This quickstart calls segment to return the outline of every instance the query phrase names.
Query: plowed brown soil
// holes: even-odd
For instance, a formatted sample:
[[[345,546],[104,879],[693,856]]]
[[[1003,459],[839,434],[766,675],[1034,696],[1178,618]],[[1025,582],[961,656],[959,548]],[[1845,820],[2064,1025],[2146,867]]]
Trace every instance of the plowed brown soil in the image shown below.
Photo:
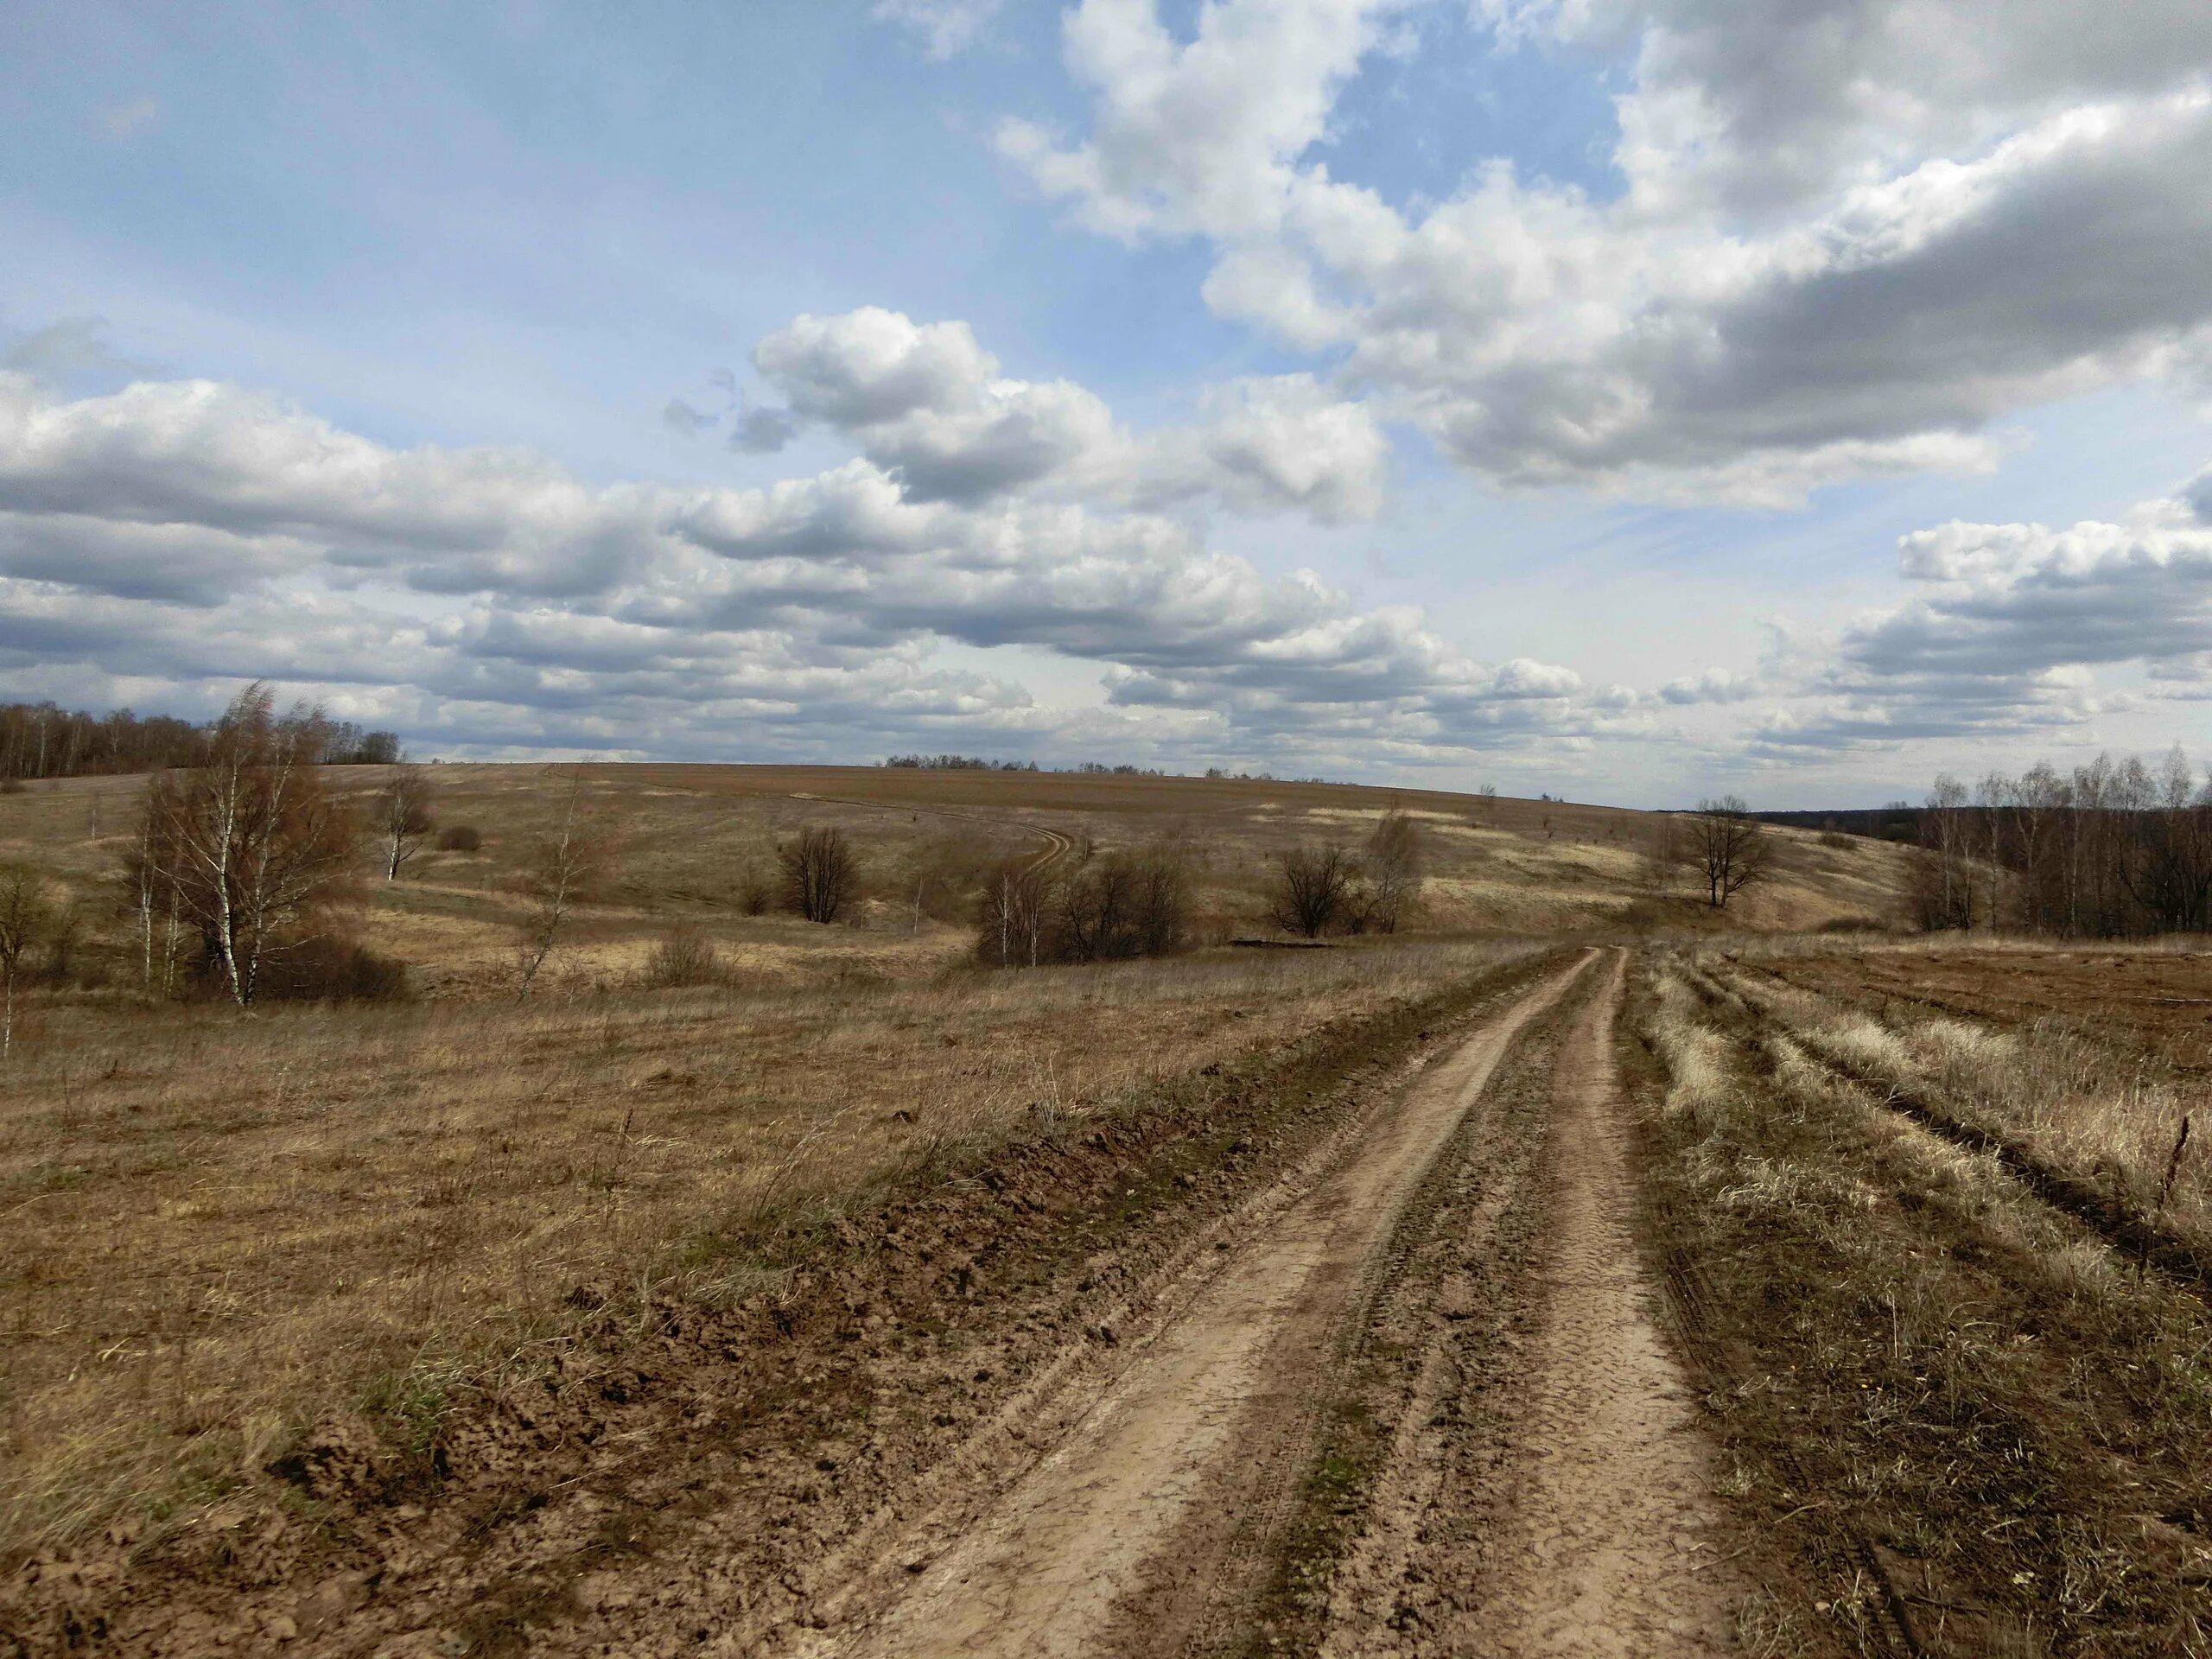
[[[1893,1000],[2015,1025],[2053,1018],[2144,1046],[2179,1067],[2202,1074],[2212,1069],[2212,960],[2201,950],[2083,946],[2050,950],[1952,948],[1838,955],[1779,956],[1759,965],[1799,986],[1853,1003]]]

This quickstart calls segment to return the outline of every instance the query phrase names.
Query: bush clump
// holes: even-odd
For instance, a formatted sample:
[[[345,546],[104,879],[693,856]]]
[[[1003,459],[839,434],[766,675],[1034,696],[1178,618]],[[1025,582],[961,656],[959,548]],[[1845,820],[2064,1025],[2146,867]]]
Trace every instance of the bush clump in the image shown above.
[[[723,982],[728,976],[714,941],[701,927],[687,924],[672,928],[657,941],[642,969],[641,980],[645,988],[658,989],[691,987]]]
[[[331,934],[302,940],[265,960],[262,969],[257,996],[278,1001],[397,1002],[411,1000],[412,991],[405,963],[375,952],[356,941]]]
[[[1062,875],[1051,861],[1007,861],[985,880],[977,921],[977,950],[980,960],[1000,967],[1120,960],[1176,954],[1190,946],[1189,882],[1179,849],[1164,845],[1140,851],[1117,851],[1086,859],[1072,874]]]
[[[442,851],[474,852],[480,850],[482,843],[480,833],[474,827],[467,825],[454,825],[445,830],[438,836],[437,847]]]

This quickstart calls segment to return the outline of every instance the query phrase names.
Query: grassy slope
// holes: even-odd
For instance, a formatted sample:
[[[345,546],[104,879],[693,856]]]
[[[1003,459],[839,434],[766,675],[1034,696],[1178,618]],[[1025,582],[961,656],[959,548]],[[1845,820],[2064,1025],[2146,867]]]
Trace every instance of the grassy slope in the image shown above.
[[[622,853],[601,902],[590,907],[555,971],[605,984],[626,976],[669,925],[689,920],[708,925],[734,964],[766,982],[932,974],[966,950],[964,923],[977,877],[995,858],[1046,851],[1053,835],[1101,849],[1174,838],[1184,845],[1197,880],[1201,936],[1216,939],[1265,930],[1262,891],[1274,855],[1302,841],[1338,839],[1356,846],[1393,804],[1414,814],[1427,832],[1430,872],[1421,924],[1425,931],[1520,935],[1715,925],[1787,931],[1860,918],[1889,924],[1901,917],[1905,854],[1889,844],[1777,830],[1775,878],[1716,917],[1675,881],[1655,885],[1649,857],[1666,830],[1661,815],[1608,808],[1347,785],[1085,775],[922,772],[900,769],[695,766],[595,766],[584,768],[586,808],[620,833]],[[548,830],[564,804],[568,771],[526,765],[436,766],[441,823],[477,826],[486,841],[480,854],[426,853],[401,884],[373,884],[366,938],[413,965],[432,994],[497,990],[504,978],[517,902],[507,890],[528,842]],[[126,849],[141,779],[72,779],[0,798],[0,856],[29,857],[92,894]],[[838,823],[861,849],[869,895],[846,927],[826,932],[779,917],[744,915],[743,892],[770,879],[775,841],[809,822]],[[341,787],[372,788],[373,772],[334,772]]]

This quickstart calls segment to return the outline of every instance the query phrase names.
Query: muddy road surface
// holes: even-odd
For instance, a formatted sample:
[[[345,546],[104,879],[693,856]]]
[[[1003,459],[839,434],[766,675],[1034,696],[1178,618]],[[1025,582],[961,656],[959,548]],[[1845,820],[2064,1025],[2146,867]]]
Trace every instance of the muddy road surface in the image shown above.
[[[1623,957],[1589,954],[1527,989],[1258,1198],[1245,1241],[1198,1255],[1112,1370],[1085,1378],[1085,1398],[1054,1402],[1063,1432],[975,1476],[963,1499],[915,1516],[849,1567],[847,1592],[820,1606],[817,1629],[760,1634],[772,1649],[810,1656],[1198,1655],[1320,1649],[1334,1655],[1726,1653],[1735,1582],[1688,1397],[1661,1337],[1627,1217],[1630,1189],[1611,1053]],[[1356,1459],[1338,1446],[1348,1421],[1367,1427]]]

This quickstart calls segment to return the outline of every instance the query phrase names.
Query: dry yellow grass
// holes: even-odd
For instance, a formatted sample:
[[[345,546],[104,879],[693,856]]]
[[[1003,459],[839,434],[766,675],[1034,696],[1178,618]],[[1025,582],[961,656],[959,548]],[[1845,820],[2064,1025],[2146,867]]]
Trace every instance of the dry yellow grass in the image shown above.
[[[2212,1153],[2199,1137],[2212,1130],[2212,1118],[2191,1122],[2191,1146],[2174,1160],[2182,1122],[2200,1106],[2196,1090],[2156,1049],[2124,1048],[2060,1022],[2042,1020],[2011,1027],[1895,1007],[1883,1018],[1839,1007],[1806,990],[1762,987],[1761,1000],[1815,1055],[1840,1060],[1857,1073],[1929,1098],[1956,1120],[1998,1135],[2050,1168],[2084,1180],[2212,1255]]]
[[[1191,868],[1201,938],[1266,931],[1264,891],[1275,855],[1303,841],[1336,839],[1357,847],[1394,805],[1411,813],[1426,834],[1429,879],[1417,925],[1427,931],[1520,934],[1686,927],[1796,931],[1855,918],[1888,925],[1900,919],[1906,871],[1903,849],[1868,840],[1831,848],[1811,832],[1776,830],[1773,879],[1716,914],[1674,876],[1656,877],[1649,858],[1668,826],[1662,816],[1606,808],[1351,786],[1046,773],[929,772],[883,768],[613,766],[583,767],[585,807],[618,830],[621,849],[612,879],[583,912],[552,970],[575,983],[616,983],[658,934],[679,919],[702,925],[762,979],[804,980],[858,971],[898,977],[931,971],[963,950],[969,897],[980,873],[996,858],[1040,852],[1058,836],[1079,849],[1179,841]],[[399,883],[373,883],[365,941],[417,967],[420,987],[432,995],[497,995],[505,985],[512,930],[522,907],[510,889],[530,845],[559,815],[569,771],[528,765],[435,766],[439,822],[481,830],[479,853],[427,852]],[[28,856],[92,897],[125,851],[143,779],[77,779],[0,798],[0,856]],[[837,824],[860,850],[867,896],[845,926],[823,931],[742,913],[744,892],[769,876],[775,842],[810,821]],[[334,772],[338,786],[367,791],[382,774],[367,767]]]
[[[365,1403],[405,1416],[517,1360],[567,1317],[563,1300],[580,1284],[616,1294],[646,1280],[706,1297],[757,1287],[760,1230],[864,1196],[887,1178],[1056,1116],[1096,1111],[1120,1090],[1440,985],[1511,947],[1411,943],[1330,952],[1254,952],[1084,969],[954,974],[939,982],[614,994],[373,1008],[51,1008],[43,1039],[20,1048],[0,1116],[0,1288],[6,1440],[0,1550],[61,1538],[118,1513],[206,1503],[320,1412]]]
[[[1191,864],[1202,938],[1258,931],[1271,855],[1306,839],[1359,842],[1393,805],[1414,812],[1427,833],[1432,882],[1419,926],[1494,938],[1713,919],[1651,889],[1645,855],[1661,821],[1609,809],[1327,785],[1087,776],[731,766],[587,766],[583,806],[620,836],[614,874],[577,915],[530,1004],[511,997],[516,873],[565,804],[567,769],[436,766],[440,823],[478,829],[480,851],[425,854],[400,882],[371,881],[359,925],[365,943],[407,963],[420,1001],[397,1007],[222,1008],[147,998],[111,879],[130,840],[143,779],[78,779],[0,798],[0,855],[33,860],[88,908],[92,985],[30,995],[0,1107],[1,1552],[149,1505],[200,1503],[321,1411],[365,1403],[418,1414],[556,1329],[570,1292],[677,1278],[691,1295],[741,1287],[757,1267],[728,1240],[1052,1114],[1095,1110],[1116,1092],[1438,984],[1508,947],[1405,938],[1315,953],[1216,953],[1169,963],[993,976],[970,971],[969,894],[978,873],[1001,856],[1179,839]],[[1871,911],[1897,884],[1896,849],[1786,835],[1772,893],[1728,918],[1781,925]],[[848,926],[746,913],[779,838],[813,821],[841,826],[860,849],[868,893]],[[678,994],[638,988],[647,953],[677,924],[704,929],[729,983]],[[380,775],[365,768],[333,779],[365,792]]]
[[[2105,1047],[2101,1071],[2052,1034],[1891,1007],[1881,1015],[1730,969],[1721,954],[1683,951],[1647,957],[1631,991],[1630,1026],[1645,1041],[1624,1046],[1645,1160],[1646,1223],[1670,1264],[1669,1289],[1738,1503],[1796,1565],[1796,1584],[1774,1578],[1783,1619],[1747,1652],[1886,1651],[1903,1605],[1917,1648],[1932,1652],[2165,1655],[2203,1651],[2205,1549],[2196,1521],[2212,1452],[2204,1308],[2194,1286],[2149,1271],[2007,1166],[1885,1103],[1879,1079],[1908,1084],[1919,1102],[2034,1146],[2042,1159],[2135,1157],[2125,1122],[2161,1122],[2163,1109]],[[1878,958],[1821,950],[1843,986]],[[1719,1089],[1673,1065],[1682,1055],[1721,1071]],[[1695,1112],[1674,1109],[1683,1093],[1705,1102]]]

